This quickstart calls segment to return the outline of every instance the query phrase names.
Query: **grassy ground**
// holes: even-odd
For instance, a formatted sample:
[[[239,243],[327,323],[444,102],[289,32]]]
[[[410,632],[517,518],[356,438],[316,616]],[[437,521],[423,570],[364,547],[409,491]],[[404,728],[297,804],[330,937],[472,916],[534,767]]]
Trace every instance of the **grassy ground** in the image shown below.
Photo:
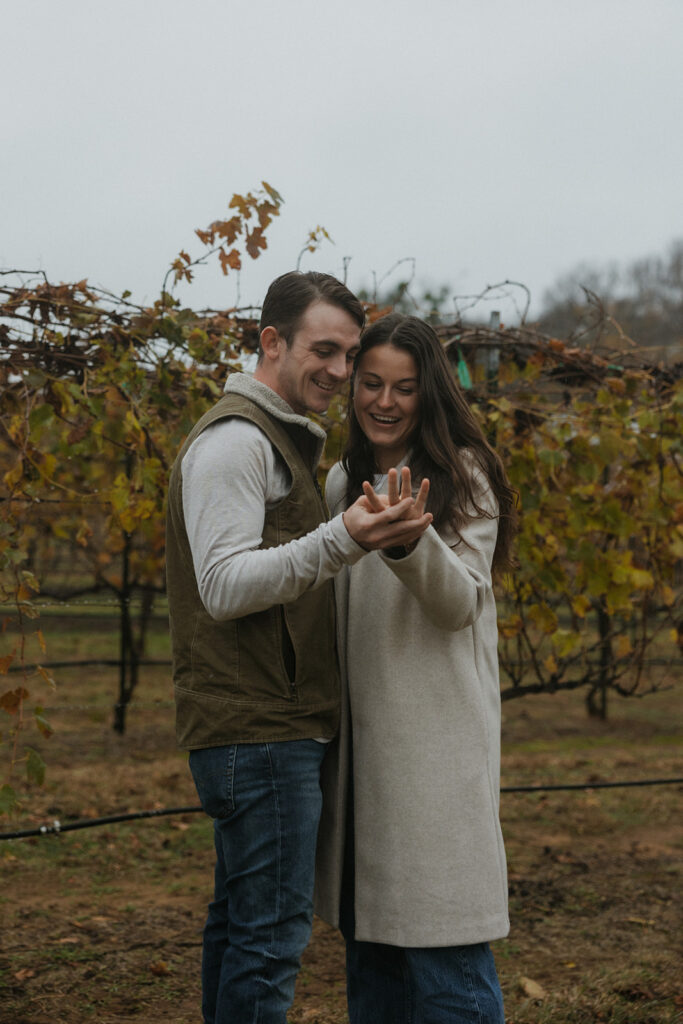
[[[494,945],[510,1024],[650,1024],[683,1020],[680,961],[680,786],[502,795],[502,819],[509,861],[512,930],[509,938]],[[200,813],[96,828],[56,836],[0,842],[0,1023],[5,1024],[110,1024],[131,1020],[193,1024],[199,1021],[199,968],[202,924],[212,876],[211,824]],[[24,792],[25,810],[15,826],[197,803],[184,755],[175,750],[167,671],[147,669],[124,737],[111,731],[111,709],[116,693],[115,669],[59,670],[57,691],[48,701],[55,736],[33,742],[49,764],[45,787]],[[607,724],[586,719],[580,695],[545,696],[510,702],[504,706],[503,785],[638,779],[680,775],[680,688],[641,700],[612,702]],[[291,1011],[292,1024],[342,1024],[345,1020],[343,946],[337,933],[317,921]],[[116,636],[52,619],[44,625],[50,657],[116,656]],[[149,656],[163,657],[166,641],[163,623],[157,624]]]

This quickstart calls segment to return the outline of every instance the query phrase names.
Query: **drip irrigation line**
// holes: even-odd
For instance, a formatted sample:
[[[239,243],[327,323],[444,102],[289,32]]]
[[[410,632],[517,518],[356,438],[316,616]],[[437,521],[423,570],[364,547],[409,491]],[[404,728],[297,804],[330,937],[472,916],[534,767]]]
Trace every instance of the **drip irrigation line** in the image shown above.
[[[9,667],[8,673],[33,672],[43,669],[79,667],[91,667],[96,666],[117,667],[122,664],[121,659],[109,659],[99,658],[92,659],[45,662],[39,664],[14,665]],[[140,667],[158,666],[167,667],[173,663],[170,659],[141,659],[135,663]]]
[[[54,705],[43,705],[43,712],[47,715],[76,712],[103,712],[122,708],[128,711],[151,710],[169,710],[175,708],[175,702],[171,700],[160,700],[156,701],[132,701],[128,703],[118,701],[113,704],[107,703],[94,703],[79,705],[60,704]]]
[[[0,840],[26,838],[60,834],[66,832],[141,819],[202,812],[202,806],[188,806],[147,811],[126,813],[91,819],[84,819],[64,824],[57,820],[49,825],[43,825],[37,828],[11,832],[0,832]],[[574,784],[540,785],[501,787],[501,793],[525,793],[555,791],[569,791],[614,788],[639,787],[655,785],[683,784],[683,776],[675,778],[609,782],[589,782]]]
[[[572,784],[552,784],[506,787],[501,787],[501,793],[520,793],[554,791],[570,791],[595,789],[638,787],[654,785],[683,784],[683,776],[666,779],[654,779],[608,782],[591,782]]]
[[[0,833],[0,839],[14,839],[65,833],[66,832],[135,820],[181,814],[201,812],[202,808],[198,806],[191,806],[148,811],[127,813],[92,819],[84,819],[64,824],[55,819],[51,825],[44,825],[39,828],[19,831],[12,833]]]

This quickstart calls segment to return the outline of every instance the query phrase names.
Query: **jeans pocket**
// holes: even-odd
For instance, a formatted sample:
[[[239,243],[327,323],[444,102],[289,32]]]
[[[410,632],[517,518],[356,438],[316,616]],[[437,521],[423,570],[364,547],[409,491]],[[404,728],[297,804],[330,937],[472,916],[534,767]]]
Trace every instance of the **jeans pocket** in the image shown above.
[[[234,812],[234,780],[237,746],[233,744],[227,746],[197,749],[190,752],[189,761],[190,768],[202,807],[206,814],[213,818],[226,819]]]

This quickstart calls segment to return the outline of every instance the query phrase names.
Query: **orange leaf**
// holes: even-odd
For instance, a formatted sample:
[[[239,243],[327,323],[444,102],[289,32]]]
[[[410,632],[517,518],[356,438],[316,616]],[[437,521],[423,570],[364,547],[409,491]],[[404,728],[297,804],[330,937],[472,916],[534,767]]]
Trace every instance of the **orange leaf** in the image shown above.
[[[222,270],[226,276],[228,273],[229,269],[238,270],[241,268],[241,259],[237,250],[233,249],[227,254],[222,248],[219,253],[219,258]]]
[[[150,972],[156,976],[164,976],[170,974],[170,969],[168,963],[161,960],[150,963],[149,968]]]
[[[14,658],[14,651],[10,655],[0,658],[0,674],[6,674]]]
[[[221,238],[225,239],[227,245],[232,245],[242,229],[242,223],[241,218],[236,216],[229,220],[214,222],[211,226],[212,230]]]
[[[267,244],[263,232],[260,228],[255,228],[254,231],[247,235],[246,240],[246,249],[249,255],[253,259],[257,259],[260,254],[260,250],[266,250]]]
[[[23,700],[29,697],[29,692],[25,689],[20,687],[15,690],[6,692],[0,696],[0,705],[7,713],[12,715],[16,714]]]

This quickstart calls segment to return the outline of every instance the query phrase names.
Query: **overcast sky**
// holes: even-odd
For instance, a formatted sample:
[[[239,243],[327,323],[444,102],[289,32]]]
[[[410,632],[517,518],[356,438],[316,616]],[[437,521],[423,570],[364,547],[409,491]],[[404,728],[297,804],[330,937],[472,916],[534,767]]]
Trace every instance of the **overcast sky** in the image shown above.
[[[334,239],[300,265],[341,275],[348,256],[348,283],[355,288],[385,274],[403,257],[416,259],[416,283],[445,284],[455,293],[475,292],[506,278],[525,282],[538,304],[545,289],[579,262],[604,263],[664,252],[683,231],[683,2],[679,0],[430,0],[192,0],[26,0],[3,4],[0,20],[2,123],[0,163],[0,268],[43,269],[54,281],[81,279],[152,302],[170,262],[182,247],[198,255],[202,246],[192,232],[226,215],[231,194],[256,189],[264,178],[281,193],[286,203],[268,233],[269,249],[256,263],[248,260],[238,282],[206,267],[181,297],[194,307],[259,303],[269,280],[294,266],[308,230],[322,224]]]

